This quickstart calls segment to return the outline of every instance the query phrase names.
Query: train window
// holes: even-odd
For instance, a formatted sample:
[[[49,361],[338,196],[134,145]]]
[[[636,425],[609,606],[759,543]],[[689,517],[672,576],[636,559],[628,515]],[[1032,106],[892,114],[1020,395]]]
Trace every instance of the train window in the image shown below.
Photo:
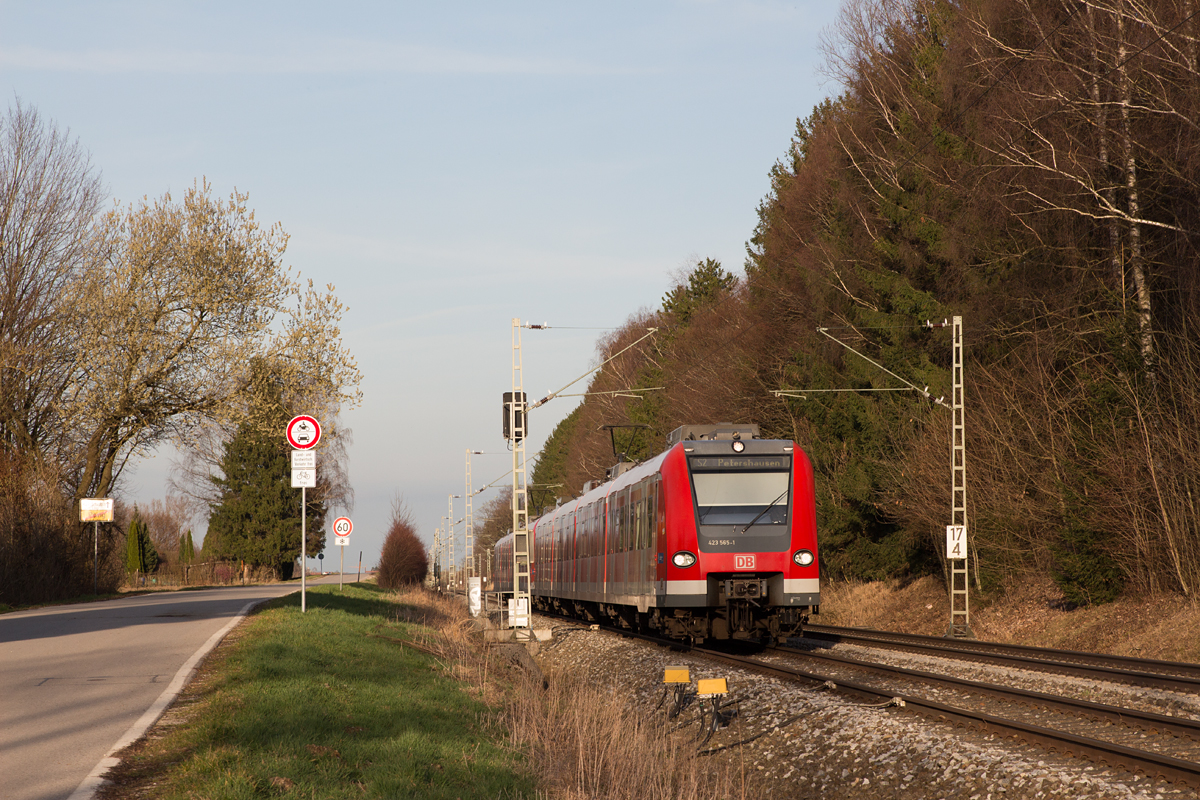
[[[640,501],[631,498],[629,509],[630,520],[629,535],[628,539],[629,541],[628,548],[634,551],[637,547],[638,538],[640,534]]]
[[[617,544],[619,536],[619,514],[620,510],[617,497],[611,497],[609,504],[609,524],[607,553],[613,553],[617,552]]]
[[[646,545],[648,547],[652,546],[656,542],[657,536],[657,486],[653,486],[648,501],[647,513],[648,535]]]
[[[626,535],[626,550],[632,550],[635,546],[637,531],[637,513],[638,497],[639,493],[636,487],[629,490],[627,509],[627,517],[628,523]]]
[[[642,526],[642,516],[643,506],[640,499],[633,508],[633,533],[631,537],[631,549],[637,550],[641,548]]]
[[[725,459],[714,469],[708,466],[717,459],[692,460],[692,476],[697,506],[698,521],[703,525],[746,525],[753,524],[754,528],[786,524],[788,519],[790,484],[790,459],[780,458],[760,459],[752,463],[743,461],[730,470],[732,459]]]
[[[589,523],[588,536],[589,540],[587,556],[595,556],[599,554],[599,543],[603,534],[602,516],[603,501],[596,503],[591,510],[589,517]]]

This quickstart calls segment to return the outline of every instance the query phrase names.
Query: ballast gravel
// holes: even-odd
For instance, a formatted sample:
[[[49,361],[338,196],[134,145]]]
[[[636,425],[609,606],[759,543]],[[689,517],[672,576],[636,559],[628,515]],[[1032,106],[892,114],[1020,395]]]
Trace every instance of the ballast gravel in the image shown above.
[[[1090,800],[1162,800],[1200,797],[1197,790],[1063,756],[975,730],[932,722],[897,707],[875,707],[857,703],[821,688],[810,688],[711,662],[635,639],[543,619],[538,625],[553,628],[553,640],[542,645],[536,659],[548,676],[569,671],[618,690],[632,707],[646,714],[666,714],[665,707],[657,707],[663,694],[663,670],[668,666],[688,666],[693,687],[699,678],[727,678],[729,692],[721,708],[731,719],[705,744],[696,744],[707,758],[722,760],[727,768],[746,773],[757,797],[800,798],[871,798],[995,800]],[[700,703],[693,701],[677,717],[678,735],[700,737]]]

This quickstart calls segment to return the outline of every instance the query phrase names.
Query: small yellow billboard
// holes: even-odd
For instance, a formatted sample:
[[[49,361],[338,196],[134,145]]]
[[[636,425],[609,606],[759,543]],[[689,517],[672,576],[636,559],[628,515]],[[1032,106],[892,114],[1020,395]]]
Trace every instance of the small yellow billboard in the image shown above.
[[[80,516],[81,522],[112,522],[114,518],[114,500],[110,498],[86,498],[80,500]]]

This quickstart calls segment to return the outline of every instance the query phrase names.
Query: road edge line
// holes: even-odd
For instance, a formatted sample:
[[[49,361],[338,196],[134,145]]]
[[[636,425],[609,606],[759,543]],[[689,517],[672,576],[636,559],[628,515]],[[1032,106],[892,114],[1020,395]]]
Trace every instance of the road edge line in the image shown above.
[[[245,618],[254,607],[270,600],[266,598],[248,603],[222,628],[211,636],[179,669],[169,685],[147,710],[124,734],[66,800],[91,800],[105,781],[104,775],[121,761],[113,755],[143,737],[146,733],[161,717],[193,676],[200,661],[240,622]]]

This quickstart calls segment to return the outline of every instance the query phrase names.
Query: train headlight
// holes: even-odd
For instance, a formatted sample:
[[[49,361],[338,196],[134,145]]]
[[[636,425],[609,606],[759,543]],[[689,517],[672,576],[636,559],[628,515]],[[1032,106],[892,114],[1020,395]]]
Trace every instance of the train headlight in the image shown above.
[[[812,552],[803,548],[793,554],[793,561],[800,566],[809,566],[814,562],[815,558]]]
[[[739,440],[735,440],[732,444],[732,450],[736,453],[740,453],[744,451],[745,447],[745,443]]]
[[[686,568],[695,564],[697,560],[696,554],[686,551],[679,551],[672,556],[672,563],[677,567],[682,568]]]

